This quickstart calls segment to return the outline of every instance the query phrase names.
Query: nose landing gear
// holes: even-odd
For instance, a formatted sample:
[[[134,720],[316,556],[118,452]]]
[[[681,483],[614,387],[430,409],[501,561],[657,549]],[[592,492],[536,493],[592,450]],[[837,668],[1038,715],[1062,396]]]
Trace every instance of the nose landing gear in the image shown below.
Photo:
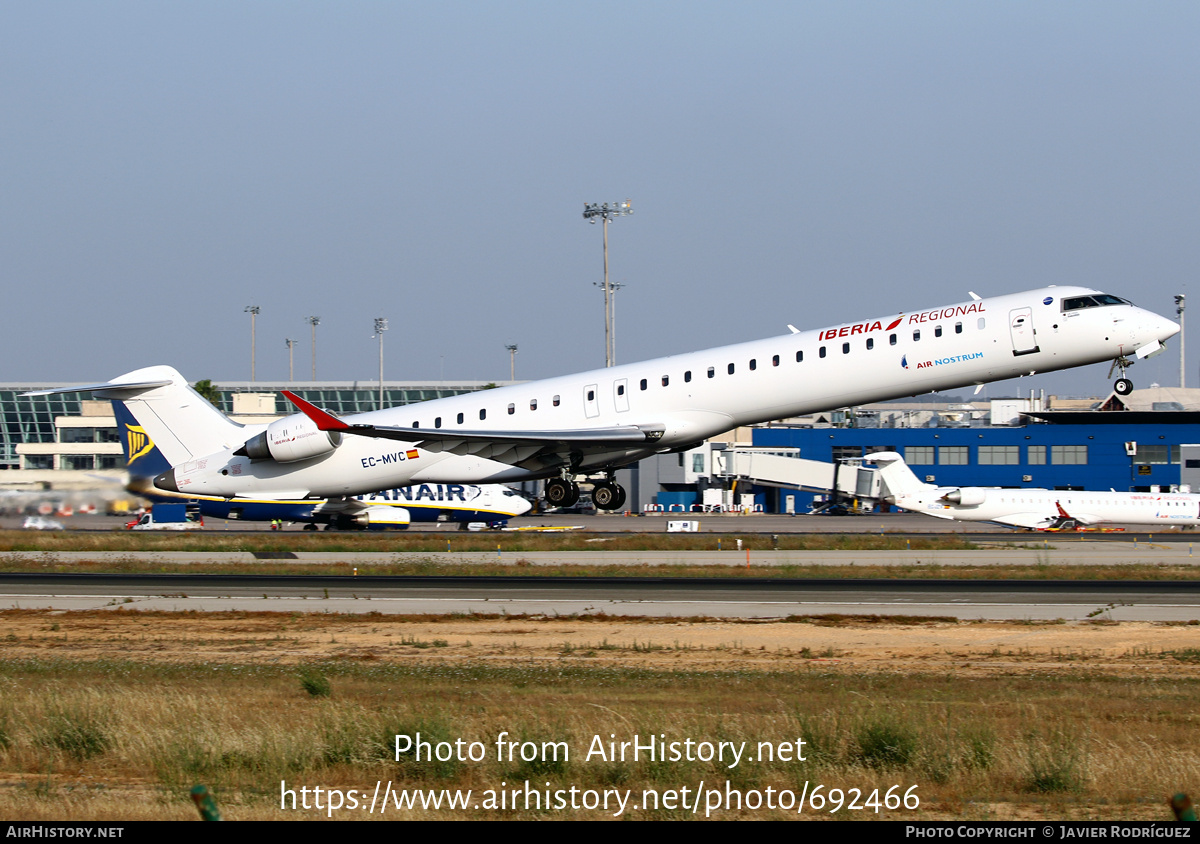
[[[1110,367],[1109,374],[1111,378],[1114,369],[1119,369],[1120,376],[1114,383],[1114,392],[1120,396],[1127,396],[1132,392],[1134,386],[1132,381],[1126,377],[1126,368],[1134,363],[1128,359],[1124,354],[1115,359]]]

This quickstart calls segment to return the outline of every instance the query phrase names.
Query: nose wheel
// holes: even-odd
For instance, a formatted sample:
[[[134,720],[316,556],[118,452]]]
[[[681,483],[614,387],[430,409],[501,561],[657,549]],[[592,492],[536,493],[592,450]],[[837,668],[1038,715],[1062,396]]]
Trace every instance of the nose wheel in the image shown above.
[[[1126,369],[1133,363],[1126,356],[1122,355],[1114,360],[1109,372],[1109,377],[1111,377],[1114,370],[1119,370],[1120,376],[1114,383],[1114,392],[1120,396],[1128,396],[1133,390],[1133,382],[1126,377]]]

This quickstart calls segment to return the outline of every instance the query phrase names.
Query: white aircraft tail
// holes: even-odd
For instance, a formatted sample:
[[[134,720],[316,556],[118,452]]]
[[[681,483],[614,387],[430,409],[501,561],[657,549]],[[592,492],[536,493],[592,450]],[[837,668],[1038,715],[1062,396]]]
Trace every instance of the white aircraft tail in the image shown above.
[[[869,455],[869,459],[880,464],[879,474],[886,488],[886,495],[893,500],[901,496],[908,495],[920,492],[928,486],[917,477],[907,465],[900,454],[893,452],[879,452]]]
[[[238,445],[246,439],[242,426],[232,421],[194,390],[174,368],[167,366],[153,366],[122,375],[110,382],[111,386],[94,392],[96,397],[122,402],[172,466]]]
[[[194,390],[174,368],[167,366],[154,366],[130,372],[104,383],[40,391],[30,394],[39,395],[90,390],[95,397],[123,403],[142,430],[138,432],[121,432],[126,436],[131,433],[146,434],[172,466],[239,445],[245,441],[245,433],[242,426],[232,421]]]

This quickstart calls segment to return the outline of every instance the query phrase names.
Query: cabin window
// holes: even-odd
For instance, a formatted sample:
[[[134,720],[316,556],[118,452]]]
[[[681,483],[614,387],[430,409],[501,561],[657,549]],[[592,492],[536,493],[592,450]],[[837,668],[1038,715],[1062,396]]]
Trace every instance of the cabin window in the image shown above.
[[[414,429],[418,429],[420,427],[419,422],[420,421],[415,421],[411,424]]]
[[[509,415],[515,414],[515,404],[509,403],[507,407],[507,411]]]
[[[442,418],[440,417],[436,417],[435,420],[435,428],[441,428],[442,426]]]
[[[662,386],[666,388],[669,384],[669,376],[663,375],[661,380]]]
[[[591,402],[595,400],[595,394],[594,390],[588,390],[587,395],[587,402]]]
[[[708,367],[707,374],[708,378],[714,378],[715,374],[715,367]]]
[[[690,370],[684,372],[684,379],[685,383],[692,381],[692,374]]]
[[[735,371],[735,366],[733,363],[729,363],[727,367],[728,374],[732,375]]]
[[[913,341],[919,341],[920,339],[921,333],[919,329],[913,330]]]
[[[983,317],[979,317],[977,323],[978,329],[983,330],[986,326],[986,319]]]
[[[844,344],[843,342],[843,354],[848,354],[850,351],[850,344],[849,342],[845,342]]]
[[[893,346],[897,344],[897,334],[894,333],[889,335],[889,344]]]
[[[934,337],[941,337],[943,332],[942,326],[935,326],[934,333]]]
[[[756,359],[751,359],[749,362],[749,368],[751,371],[755,371],[757,366]]]
[[[617,396],[623,396],[625,392],[625,385],[620,383],[617,387]]]
[[[480,409],[479,414],[479,418],[481,421],[486,419],[486,415],[487,413],[486,409]]]
[[[530,411],[536,411],[537,407],[537,399],[530,399]],[[621,389],[623,390],[623,386]]]
[[[872,350],[874,346],[874,342],[873,338],[868,338],[866,341],[866,350]]]
[[[796,362],[803,362],[803,350],[798,350],[796,353]]]
[[[780,365],[780,355],[774,355],[772,359],[772,365],[776,367]]]
[[[560,405],[560,395],[555,395],[552,400],[552,404],[556,407]]]
[[[640,389],[643,391],[647,390],[648,386],[648,382],[647,379],[640,379]]]
[[[457,416],[457,424],[461,424],[460,425],[464,423],[464,414],[462,413],[458,413]]]
[[[957,322],[955,325],[955,334],[961,334],[963,330],[963,326],[961,322]]]
[[[821,346],[819,349],[819,358],[825,358],[827,351],[825,346]]]

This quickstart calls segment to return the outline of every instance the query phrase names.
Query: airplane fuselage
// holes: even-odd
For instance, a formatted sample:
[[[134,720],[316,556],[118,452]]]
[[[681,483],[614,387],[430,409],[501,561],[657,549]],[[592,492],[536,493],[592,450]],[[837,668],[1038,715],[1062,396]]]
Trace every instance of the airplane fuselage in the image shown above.
[[[1175,323],[1125,302],[1066,312],[1063,299],[1098,293],[1084,288],[1053,287],[803,332],[355,415],[345,422],[383,427],[444,431],[446,442],[453,443],[454,430],[522,433],[639,426],[655,429],[654,440],[595,448],[564,448],[560,464],[523,465],[520,443],[502,455],[453,446],[422,447],[428,436],[408,442],[346,434],[329,453],[287,463],[247,456],[244,442],[227,442],[225,450],[175,466],[172,478],[180,493],[225,496],[342,496],[420,483],[482,483],[551,477],[568,468],[573,472],[601,471],[628,464],[656,452],[689,446],[736,427],[818,411],[976,384],[1103,361],[1145,350],[1179,331]]]
[[[926,491],[896,496],[895,505],[904,509],[941,518],[965,521],[984,521],[1034,529],[1051,528],[1065,521],[1074,521],[1081,525],[1110,524],[1181,526],[1200,526],[1200,495],[1180,493],[1144,493],[982,488],[970,488],[978,503],[956,504],[945,500],[945,495],[960,488],[930,488]]]

